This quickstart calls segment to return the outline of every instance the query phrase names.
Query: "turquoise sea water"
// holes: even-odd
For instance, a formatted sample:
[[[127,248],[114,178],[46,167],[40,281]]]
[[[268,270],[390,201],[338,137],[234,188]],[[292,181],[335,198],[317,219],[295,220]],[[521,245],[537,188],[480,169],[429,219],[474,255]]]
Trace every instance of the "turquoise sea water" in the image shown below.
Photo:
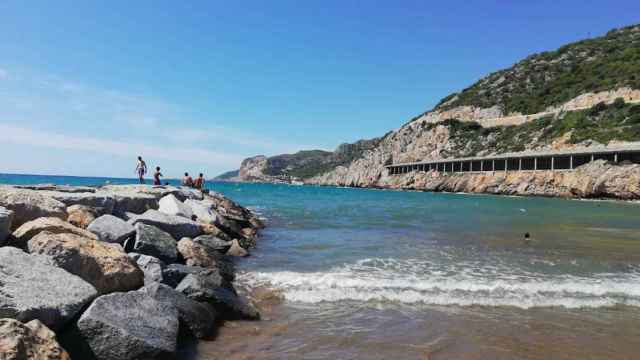
[[[630,203],[412,192],[261,184],[209,183],[208,187],[227,195],[263,216],[269,224],[251,257],[239,261],[239,286],[266,287],[284,298],[260,325],[268,336],[227,334],[223,328],[219,341],[201,344],[198,357],[205,360],[247,354],[248,358],[371,359],[459,358],[468,359],[557,359],[564,358],[635,359],[640,345],[640,204]],[[1,183],[51,183],[94,186],[105,182],[134,184],[137,180],[0,175]],[[523,233],[530,232],[532,241],[523,241]]]

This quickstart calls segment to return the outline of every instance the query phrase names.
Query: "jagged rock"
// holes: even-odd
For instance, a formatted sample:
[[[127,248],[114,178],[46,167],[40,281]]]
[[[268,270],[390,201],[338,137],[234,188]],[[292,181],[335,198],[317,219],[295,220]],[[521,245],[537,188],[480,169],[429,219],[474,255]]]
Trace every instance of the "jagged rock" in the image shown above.
[[[63,203],[67,206],[78,205],[83,205],[91,208],[100,209],[105,213],[110,213],[113,211],[115,204],[115,198],[110,194],[98,191],[94,192],[73,192],[51,191],[40,191],[41,194],[48,196]]]
[[[16,319],[24,322],[37,319],[54,330],[59,329],[75,316],[84,306],[97,296],[97,291],[93,286],[80,278],[52,264],[48,258],[41,256],[28,254],[16,248],[3,246],[0,250],[0,317],[7,317]]]
[[[14,217],[12,223],[12,230],[17,228],[27,222],[42,217],[56,217],[65,221],[67,216],[65,209],[65,204],[50,197],[41,194],[37,191],[21,189],[17,189],[3,185],[0,189],[0,206],[4,207],[14,212]]]
[[[133,261],[126,255],[119,244],[110,244],[90,239],[73,234],[55,234],[43,232],[28,241],[29,253],[46,255],[58,266],[70,273],[78,276],[91,284],[102,294],[118,291],[126,291],[142,287],[144,280],[144,274]]]
[[[37,320],[32,320],[25,324],[19,321],[12,319],[0,319],[0,359],[5,360],[70,360],[70,356],[57,342],[55,333],[48,328],[41,322]]]
[[[235,239],[234,241],[233,239],[231,246],[227,252],[226,251],[226,255],[240,257],[244,257],[249,255],[248,251],[242,247],[240,245],[237,239]]]
[[[96,299],[93,303],[83,314],[77,324],[80,334],[98,360],[174,359],[176,355],[176,345],[179,326],[177,307],[156,300],[142,290],[123,293],[116,293],[102,296]]]
[[[259,312],[251,305],[246,301],[238,296],[229,286],[225,286],[226,281],[216,272],[207,272],[209,273],[190,274],[185,277],[176,288],[176,291],[182,292],[190,298],[197,301],[209,303],[213,305],[221,317],[228,320],[239,319],[256,320],[260,318]]]
[[[7,238],[11,233],[11,225],[13,220],[14,212],[3,207],[0,207],[0,247],[5,245]]]
[[[189,274],[196,274],[204,271],[208,271],[209,269],[202,267],[196,266],[192,266],[181,264],[169,264],[163,269],[162,274],[163,279],[162,283],[174,288]]]
[[[198,302],[189,298],[185,295],[164,284],[155,283],[145,286],[145,290],[150,296],[158,301],[177,308],[179,316],[180,326],[189,333],[198,338],[204,338],[212,335],[215,328],[216,312],[212,305]]]
[[[166,266],[164,262],[152,256],[135,253],[129,253],[128,256],[133,259],[144,273],[144,278],[145,286],[155,282],[163,282],[163,270]]]
[[[202,235],[193,239],[193,243],[194,242],[201,245],[206,247],[212,251],[216,251],[222,254],[226,253],[230,249],[232,245],[231,241],[226,241],[217,237],[213,235]]]
[[[177,255],[176,242],[170,234],[154,226],[143,224],[145,223],[136,223],[135,227],[136,231],[135,242],[133,246],[133,251],[142,254],[153,256],[167,263],[172,263],[177,261]]]
[[[86,229],[90,223],[94,221],[97,215],[98,210],[84,205],[72,205],[66,209],[68,216],[67,221],[73,225],[82,229]]]
[[[141,215],[136,217],[134,224],[141,223],[154,226],[172,235],[176,240],[185,237],[195,237],[203,233],[199,224],[191,220],[179,216],[169,215],[156,210],[148,210]]]
[[[217,237],[225,241],[231,241],[232,237],[221,229],[215,225],[211,224],[206,224],[202,223],[201,226],[202,230],[205,235],[212,235]]]
[[[169,194],[160,199],[158,211],[170,215],[183,217],[192,220],[194,214],[190,207],[176,198],[173,194]]]
[[[37,235],[42,232],[46,232],[54,234],[60,234],[69,233],[84,237],[88,239],[97,240],[97,236],[89,231],[76,227],[69,223],[60,219],[51,217],[39,218],[25,223],[16,230],[14,231],[13,235],[16,239],[15,245],[21,248],[25,246],[28,241]]]
[[[220,258],[221,254],[205,245],[196,242],[189,238],[183,238],[178,242],[177,247],[178,251],[185,260],[186,264],[191,266],[216,267],[217,262]]]
[[[106,214],[100,217],[91,223],[87,229],[88,230],[97,235],[98,239],[105,242],[122,244],[127,239],[131,237],[135,234],[135,228],[130,224],[115,216]]]
[[[198,222],[205,224],[212,224],[214,225],[221,222],[220,215],[213,209],[213,205],[212,201],[187,199],[184,204],[189,207],[191,211],[196,217]]]

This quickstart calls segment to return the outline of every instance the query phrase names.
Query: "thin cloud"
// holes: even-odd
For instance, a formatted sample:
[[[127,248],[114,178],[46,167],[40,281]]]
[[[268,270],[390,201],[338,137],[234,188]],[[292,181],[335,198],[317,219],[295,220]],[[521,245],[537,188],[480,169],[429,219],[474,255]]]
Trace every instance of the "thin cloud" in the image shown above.
[[[220,167],[230,167],[237,166],[243,158],[233,154],[212,151],[200,148],[193,148],[158,146],[142,143],[134,143],[89,137],[80,137],[54,133],[0,123],[0,141],[14,144],[57,149],[72,150],[101,153],[122,156],[129,156],[141,154],[152,154],[159,159],[179,161],[190,161]]]
[[[2,68],[0,68],[0,79],[4,79],[8,77],[8,71],[6,69]]]

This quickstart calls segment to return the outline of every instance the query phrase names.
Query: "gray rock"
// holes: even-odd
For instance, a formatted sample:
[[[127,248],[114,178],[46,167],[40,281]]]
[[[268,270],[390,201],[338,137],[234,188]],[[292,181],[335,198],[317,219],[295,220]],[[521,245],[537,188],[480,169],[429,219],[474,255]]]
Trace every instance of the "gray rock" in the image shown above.
[[[116,293],[102,296],[96,299],[80,318],[77,324],[79,332],[97,359],[103,360],[175,359],[176,354],[176,345],[179,326],[178,311],[175,306],[155,300],[144,290],[122,293]]]
[[[170,215],[154,210],[147,210],[146,212],[136,218],[134,224],[141,223],[154,226],[172,235],[174,239],[178,240],[184,237],[195,237],[202,234],[202,229],[199,224],[189,219],[178,216]]]
[[[196,221],[207,224],[213,224],[215,225],[220,223],[222,219],[220,215],[213,209],[213,205],[212,201],[187,199],[184,204],[190,208],[192,213],[196,216]]]
[[[163,270],[166,266],[164,262],[152,256],[135,253],[129,253],[128,256],[133,259],[144,273],[144,280],[145,286],[155,282],[163,282]]]
[[[189,274],[195,274],[209,270],[203,267],[197,266],[191,266],[180,264],[169,264],[163,269],[162,274],[163,279],[162,283],[167,285],[173,288],[177,287],[180,282]]]
[[[23,224],[29,221],[42,217],[56,217],[65,221],[67,216],[65,204],[48,196],[43,195],[38,191],[22,189],[18,189],[7,186],[0,186],[0,206],[5,208],[14,212],[14,217],[12,223],[12,230],[16,229]]]
[[[11,232],[11,227],[14,215],[13,211],[7,209],[3,207],[0,207],[0,247],[5,245],[8,237]]]
[[[145,286],[145,291],[152,297],[158,301],[177,308],[179,315],[180,327],[197,338],[204,338],[212,335],[215,328],[216,312],[212,305],[205,303],[200,303],[194,300],[190,299],[185,295],[164,284],[155,283]]]
[[[136,232],[134,226],[115,216],[106,214],[93,221],[86,229],[90,231],[98,236],[99,240],[106,242],[122,244],[127,239],[133,236]]]
[[[232,246],[232,242],[226,241],[219,238],[213,235],[202,235],[191,240],[196,243],[204,246],[212,251],[217,251],[222,254],[226,253]]]
[[[51,191],[40,191],[41,194],[48,196],[63,203],[67,206],[78,205],[83,205],[89,207],[102,209],[106,213],[110,213],[113,211],[115,204],[115,198],[110,194],[102,192],[73,192]]]
[[[16,185],[13,187],[21,189],[40,190],[58,191],[60,192],[79,193],[84,192],[88,193],[92,193],[96,192],[96,187],[82,186],[59,185],[53,184],[36,184],[34,185]]]
[[[87,304],[98,295],[94,287],[79,277],[53,265],[46,257],[35,255],[30,255],[12,247],[2,247],[0,251],[0,318],[7,317],[26,322],[36,318],[52,329],[60,329],[70,320]]]
[[[186,205],[175,197],[173,194],[169,194],[160,199],[158,211],[170,215],[178,216],[186,218],[191,220],[194,214],[190,207]]]
[[[185,277],[176,288],[176,291],[181,292],[191,299],[201,302],[206,302],[212,304],[222,319],[231,320],[237,319],[256,320],[260,318],[259,312],[245,300],[239,297],[226,281],[220,275],[217,271],[211,271],[206,273],[190,274]]]
[[[167,263],[172,263],[177,261],[177,253],[176,242],[170,234],[156,227],[142,223],[136,223],[135,227],[136,231],[135,242],[133,246],[133,251],[142,254],[153,256]]]

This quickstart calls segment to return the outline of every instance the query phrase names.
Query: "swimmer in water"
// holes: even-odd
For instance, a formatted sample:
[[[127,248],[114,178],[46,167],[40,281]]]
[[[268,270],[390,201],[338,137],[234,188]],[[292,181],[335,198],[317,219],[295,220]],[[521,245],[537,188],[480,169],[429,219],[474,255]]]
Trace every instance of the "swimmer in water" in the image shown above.
[[[532,240],[531,239],[529,232],[526,232],[524,235],[524,240],[527,244],[528,243]]]

